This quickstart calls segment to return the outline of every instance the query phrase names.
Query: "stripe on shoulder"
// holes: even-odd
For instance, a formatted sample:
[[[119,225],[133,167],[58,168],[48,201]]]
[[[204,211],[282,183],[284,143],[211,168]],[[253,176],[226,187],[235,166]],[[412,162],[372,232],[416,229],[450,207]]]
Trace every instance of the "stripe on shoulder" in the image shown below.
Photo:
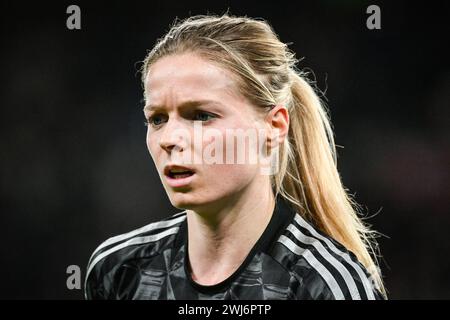
[[[169,236],[175,234],[179,231],[179,225],[174,227],[170,228],[156,234],[140,237],[134,237],[111,248],[97,255],[91,262],[88,266],[86,276],[86,280],[87,280],[92,270],[98,262],[105,258],[109,255],[126,247],[134,245],[138,245],[158,241]]]
[[[345,299],[344,293],[342,292],[341,288],[335,278],[330,272],[314,255],[309,249],[302,248],[292,241],[291,239],[284,235],[281,235],[278,241],[282,244],[289,250],[296,255],[304,258],[313,269],[315,269],[326,283],[333,295],[336,300],[341,300]]]
[[[163,220],[156,222],[154,222],[142,227],[127,233],[115,236],[108,239],[98,246],[92,254],[90,258],[88,264],[88,268],[93,262],[95,257],[103,254],[102,250],[103,251],[108,251],[113,248],[122,243],[126,242],[131,239],[140,235],[151,232],[161,229],[165,229],[176,226],[182,223],[186,218],[186,211],[182,211],[171,216]]]
[[[323,246],[327,248],[335,254],[339,256],[357,273],[358,277],[364,288],[364,292],[369,300],[375,300],[372,282],[370,281],[360,264],[354,261],[350,256],[349,251],[344,251],[340,249],[328,238],[319,233],[314,227],[303,218],[300,214],[296,213],[295,218],[295,222],[300,226],[309,231],[312,237],[318,240]]]
[[[321,260],[326,263],[330,267],[324,266],[330,273],[337,282],[336,276],[341,277],[344,281],[347,291],[343,288],[345,292],[349,292],[351,299],[356,300],[360,300],[361,298],[356,284],[353,277],[350,273],[346,266],[329,252],[319,240],[315,238],[306,235],[298,228],[294,224],[290,224],[287,229],[294,238],[300,243],[305,246],[314,248],[314,250],[307,250],[305,247],[305,252],[310,252],[318,259],[316,260]],[[327,281],[330,287],[330,289],[333,284],[331,282]]]

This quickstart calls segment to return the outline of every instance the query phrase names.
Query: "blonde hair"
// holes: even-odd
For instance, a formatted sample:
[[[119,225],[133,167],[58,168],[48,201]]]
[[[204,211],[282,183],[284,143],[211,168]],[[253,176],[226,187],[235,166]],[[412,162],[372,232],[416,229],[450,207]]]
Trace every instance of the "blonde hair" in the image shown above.
[[[384,287],[376,259],[378,247],[374,238],[375,234],[358,216],[358,205],[347,192],[342,183],[337,169],[336,150],[333,133],[325,106],[307,79],[307,74],[297,69],[295,54],[280,40],[267,22],[261,19],[254,19],[246,17],[236,17],[225,14],[221,16],[202,15],[190,17],[182,21],[176,21],[166,35],[160,39],[146,57],[141,71],[143,83],[151,65],[164,56],[189,52],[195,53],[231,71],[236,77],[240,93],[256,106],[260,107],[264,110],[273,105],[284,104],[288,110],[290,121],[289,131],[280,153],[280,169],[271,177],[275,197],[279,194],[291,203],[298,213],[313,223],[323,232],[339,242],[356,255],[359,260],[371,274],[374,285],[384,293]]]

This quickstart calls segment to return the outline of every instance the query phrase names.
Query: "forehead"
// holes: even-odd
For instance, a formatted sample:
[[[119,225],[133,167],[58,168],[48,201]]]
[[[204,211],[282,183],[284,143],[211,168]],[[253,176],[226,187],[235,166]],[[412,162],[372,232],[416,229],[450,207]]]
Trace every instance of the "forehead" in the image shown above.
[[[145,80],[145,94],[147,103],[156,104],[164,104],[179,103],[185,100],[198,100],[215,99],[221,100],[225,99],[236,98],[237,88],[231,72],[220,67],[199,56],[192,53],[185,53],[161,58],[151,66]]]

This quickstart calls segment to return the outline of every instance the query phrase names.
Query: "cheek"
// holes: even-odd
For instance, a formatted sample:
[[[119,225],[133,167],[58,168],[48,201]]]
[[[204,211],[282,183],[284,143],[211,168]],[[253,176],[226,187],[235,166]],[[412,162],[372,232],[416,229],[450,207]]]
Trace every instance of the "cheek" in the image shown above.
[[[207,166],[213,163],[220,165],[225,164],[224,170],[220,169],[219,172],[238,172],[245,176],[256,169],[256,165],[260,162],[262,154],[261,153],[262,148],[261,144],[265,142],[263,128],[254,122],[250,123],[243,121],[228,121],[212,129],[203,129],[203,135],[201,140],[193,139],[195,152],[203,162]],[[239,167],[229,167],[229,165],[235,165],[239,163]]]
[[[237,164],[229,165],[224,164],[222,165],[213,165],[205,167],[204,176],[207,187],[208,193],[218,193],[222,195],[231,194],[239,191],[250,185],[255,178],[256,168],[246,165],[235,165]]]
[[[151,134],[147,133],[146,138],[146,142],[147,148],[149,152],[153,159],[156,154],[157,150],[157,145],[156,140],[154,135],[149,135]]]
[[[146,138],[146,142],[147,148],[151,154],[152,152],[151,149],[152,151],[151,142],[152,144],[151,139],[149,134],[147,131]]]

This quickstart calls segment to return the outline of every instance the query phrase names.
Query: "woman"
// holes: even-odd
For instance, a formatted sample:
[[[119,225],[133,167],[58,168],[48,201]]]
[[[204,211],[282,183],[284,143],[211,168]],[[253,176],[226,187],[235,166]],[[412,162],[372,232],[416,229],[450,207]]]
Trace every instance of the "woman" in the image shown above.
[[[224,15],[220,16],[196,16],[177,23],[155,46],[143,62],[142,75],[146,104],[144,112],[148,128],[146,140],[148,148],[172,205],[185,211],[126,234],[111,238],[97,248],[90,259],[86,279],[86,297],[90,299],[378,299],[384,297],[381,276],[371,255],[375,246],[370,236],[371,232],[359,219],[355,210],[356,205],[345,191],[336,168],[335,148],[331,126],[320,100],[301,72],[297,71],[294,55],[265,21]]]

